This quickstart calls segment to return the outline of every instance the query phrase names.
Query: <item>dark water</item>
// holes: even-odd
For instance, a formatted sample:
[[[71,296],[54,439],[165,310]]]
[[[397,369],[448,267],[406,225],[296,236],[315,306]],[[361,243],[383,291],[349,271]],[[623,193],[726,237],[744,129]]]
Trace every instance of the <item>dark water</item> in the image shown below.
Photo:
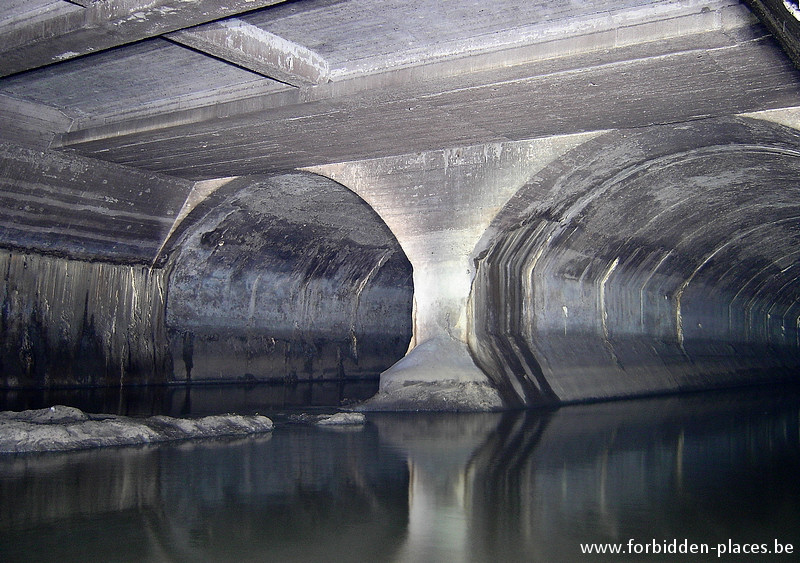
[[[800,561],[800,394],[794,389],[748,389],[740,391],[567,407],[558,410],[469,415],[371,414],[365,427],[330,430],[292,423],[282,416],[272,436],[232,441],[213,441],[70,453],[0,457],[0,561],[543,561]],[[643,553],[622,555],[582,555],[581,545],[594,542],[621,544]],[[774,550],[776,540],[789,555],[718,554],[719,543],[728,551]],[[664,554],[670,545],[709,549],[707,554]]]
[[[0,409],[17,411],[45,408],[54,405],[63,405],[75,407],[90,413],[104,413],[131,416],[167,415],[172,416],[199,416],[228,413],[249,414],[300,409],[346,406],[365,400],[378,392],[378,377],[373,379],[300,382],[289,385],[261,383],[247,385],[241,384],[195,384],[188,386],[143,386],[43,389],[35,390],[0,390]]]

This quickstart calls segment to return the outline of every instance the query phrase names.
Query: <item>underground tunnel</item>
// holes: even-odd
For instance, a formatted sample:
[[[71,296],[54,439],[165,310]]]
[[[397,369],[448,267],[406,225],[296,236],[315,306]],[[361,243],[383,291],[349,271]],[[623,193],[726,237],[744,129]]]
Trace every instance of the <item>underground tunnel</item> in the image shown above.
[[[795,0],[597,0],[592,2],[299,0],[3,0],[0,11],[0,560],[233,561],[587,561],[627,559],[657,562],[690,547],[700,560],[763,554],[789,561],[800,549],[800,182],[800,13]]]
[[[243,177],[227,183],[188,215],[172,242],[167,243],[169,280],[166,316],[175,379],[202,381],[317,380],[376,376],[405,354],[411,334],[411,268],[396,240],[378,216],[352,192],[332,181],[306,172],[270,177]]]
[[[235,177],[214,182],[211,189],[186,188],[186,201],[161,228],[171,227],[160,246],[153,240],[147,264],[131,265],[133,246],[123,234],[101,262],[66,257],[100,252],[85,240],[87,227],[69,218],[63,228],[70,233],[45,247],[36,236],[6,229],[19,242],[43,245],[40,254],[11,249],[4,254],[3,363],[4,384],[11,388],[162,383],[285,382],[374,378],[383,371],[382,389],[405,362],[415,369],[397,386],[402,391],[422,389],[411,401],[377,398],[365,408],[412,410],[493,410],[500,407],[536,406],[731,386],[788,379],[798,367],[797,192],[798,131],[764,119],[735,116],[571,138],[546,150],[538,143],[466,148],[453,152],[344,165],[343,184],[312,172]],[[501,403],[465,398],[427,399],[476,380],[483,389],[496,389]],[[396,199],[397,181],[442,191],[442,197]],[[29,154],[8,149],[7,170],[23,175],[33,165]],[[352,192],[353,178],[370,178],[369,174],[385,174],[384,188],[355,187],[367,200]],[[450,261],[426,241],[444,241],[446,251],[465,258]],[[479,194],[466,199],[445,195],[467,187]],[[426,272],[420,287],[415,295],[411,276]],[[82,170],[84,186],[98,170]],[[468,288],[452,297],[451,282]],[[419,299],[426,303],[422,311],[412,310]],[[67,161],[51,156],[56,169]]]
[[[800,168],[797,131],[778,124],[746,118],[712,120],[608,133],[590,140],[529,180],[498,214],[482,242],[470,307],[473,317],[470,345],[479,364],[493,377],[508,403],[524,405],[560,401],[576,401],[743,384],[793,376],[798,365],[798,290],[798,172]]]
[[[0,177],[3,292],[0,376],[5,389],[163,384],[381,378],[374,408],[484,410],[585,401],[782,380],[797,368],[796,177],[799,84],[793,61],[795,13],[773,3],[606,3],[570,9],[543,4],[492,8],[490,19],[464,8],[448,14],[432,2],[417,6],[419,46],[406,45],[399,30],[376,42],[352,34],[340,16],[361,10],[377,23],[392,15],[368,2],[202,2],[202,6],[174,6],[166,0],[161,11],[105,12],[106,4],[39,0],[25,9],[16,3],[0,11],[9,40],[0,74]],[[463,22],[452,27],[432,25],[431,13]]]
[[[411,267],[387,227],[356,195],[332,181],[305,172],[275,176],[234,178],[191,209],[153,259],[157,266],[106,265],[13,251],[4,255],[5,282],[3,367],[6,384],[17,387],[87,384],[110,385],[185,382],[200,383],[329,380],[373,378],[405,354],[410,336],[411,304]]]

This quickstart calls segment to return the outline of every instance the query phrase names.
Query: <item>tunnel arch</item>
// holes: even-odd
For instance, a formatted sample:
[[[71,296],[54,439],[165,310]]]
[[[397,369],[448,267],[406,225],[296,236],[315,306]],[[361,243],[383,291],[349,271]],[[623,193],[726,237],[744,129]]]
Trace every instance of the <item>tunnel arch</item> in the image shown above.
[[[787,127],[742,116],[609,132],[578,147],[531,178],[498,214],[480,244],[470,304],[469,346],[477,363],[492,377],[508,404],[526,404],[581,401],[740,384],[790,376],[800,362],[798,327],[800,303],[800,132]]]
[[[176,380],[313,380],[374,377],[404,355],[411,335],[411,267],[393,235],[374,211],[353,192],[333,181],[304,171],[282,174],[236,178],[218,188],[187,215],[166,246],[168,277],[166,316]]]

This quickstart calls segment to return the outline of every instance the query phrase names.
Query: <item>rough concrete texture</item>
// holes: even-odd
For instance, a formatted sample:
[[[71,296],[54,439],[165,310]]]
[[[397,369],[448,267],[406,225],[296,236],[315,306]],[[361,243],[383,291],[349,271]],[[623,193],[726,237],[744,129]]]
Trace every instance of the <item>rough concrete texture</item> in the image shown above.
[[[768,28],[780,43],[797,68],[800,68],[800,10],[797,3],[786,0],[745,0],[745,2]]]
[[[77,258],[115,262],[151,264],[194,183],[150,173],[143,173],[124,167],[77,156],[31,149],[0,142],[0,245]]]
[[[113,415],[89,415],[75,408],[62,406],[54,406],[46,409],[18,412],[6,411],[0,413],[0,453],[21,453],[74,450],[99,447],[137,445],[177,440],[245,435],[270,432],[273,428],[273,422],[265,416],[216,415],[195,419],[183,419],[161,416],[139,419]]]
[[[429,383],[414,381],[402,386],[380,391],[372,398],[357,406],[356,410],[366,412],[392,411],[397,412],[484,412],[501,410],[507,408],[494,386],[487,382],[466,381],[460,379],[440,380]]]
[[[166,276],[164,271],[143,266],[129,266],[77,261],[34,254],[7,252],[0,253],[0,294],[3,300],[0,315],[0,385],[10,387],[35,387],[65,385],[116,385],[165,382],[171,369],[164,318]]]
[[[605,32],[601,37],[573,34],[565,44],[552,40],[499,52],[462,52],[461,56],[432,62],[420,59],[415,66],[356,76],[307,89],[264,93],[262,84],[240,83],[234,92],[220,84],[209,94],[204,83],[182,95],[154,76],[151,101],[126,78],[120,78],[123,95],[142,97],[131,109],[109,101],[118,113],[106,115],[107,105],[85,98],[64,100],[63,91],[73,92],[83,80],[110,97],[99,71],[114,61],[94,67],[90,58],[80,59],[74,75],[45,76],[44,70],[6,81],[17,98],[35,90],[35,101],[83,109],[70,131],[59,137],[53,144],[92,157],[197,180],[215,177],[280,171],[293,168],[495,142],[504,142],[622,127],[636,127],[794,105],[800,91],[795,70],[763,28],[753,26],[752,18],[738,2],[733,3],[735,26],[717,25],[728,18],[703,4],[691,2],[696,17],[689,22],[656,21],[623,40],[630,27]],[[143,55],[133,59],[147,69],[160,67],[182,54]],[[196,71],[197,76],[217,75],[218,69],[207,62]],[[679,30],[685,22],[687,33],[659,38],[661,29]],[[730,2],[713,5],[724,13]],[[108,69],[115,78],[121,69]]]
[[[268,177],[247,177],[228,182],[191,213],[169,247],[177,249],[171,259],[167,316],[177,379],[207,380],[304,379],[375,376],[404,355],[411,333],[411,267],[388,229],[363,201],[339,184],[309,173],[297,173]]]
[[[392,367],[382,373],[379,391],[374,397],[358,406],[359,411],[451,411],[468,412],[497,410],[503,407],[503,401],[491,380],[475,364],[469,354],[465,343],[448,337],[442,337],[427,340],[417,346],[406,356]]]
[[[134,42],[153,36],[236,14],[240,12],[271,5],[283,0],[238,0],[222,3],[212,0],[110,0],[100,2],[90,0],[76,0],[71,4],[79,4],[85,8],[61,13],[56,13],[45,19],[31,21],[23,14],[18,18],[12,13],[1,51],[0,76],[10,75],[41,66],[59,62],[85,54]]]
[[[120,385],[193,379],[204,380],[308,379],[374,376],[400,358],[408,346],[411,330],[411,268],[390,232],[369,207],[342,186],[313,174],[301,173],[274,178],[242,179],[216,185],[188,215],[162,221],[147,243],[137,244],[136,257],[149,265],[117,265],[8,251],[0,256],[3,301],[0,367],[4,387],[49,387],[59,385]],[[83,224],[65,213],[71,236],[53,237],[60,219],[50,218],[51,227],[40,235],[31,225],[18,226],[28,245],[39,235],[47,248],[78,256],[88,252],[111,259],[132,258],[124,242],[110,245],[87,241],[98,237],[94,226],[118,232],[117,240],[125,242],[128,231],[120,232],[112,209]],[[78,169],[88,174],[81,182],[87,187],[103,185],[95,164],[81,169],[82,160],[60,158],[55,179]],[[148,263],[165,261],[171,258],[168,268],[151,267]],[[164,212],[154,197],[149,213]],[[86,210],[85,202],[75,201],[75,209]],[[165,320],[169,294],[169,327]],[[129,183],[143,180],[133,173]],[[173,238],[159,243],[170,231]],[[92,191],[82,190],[84,200]],[[46,166],[47,158],[35,166]]]
[[[798,233],[795,225],[800,214],[797,180],[800,169],[800,135],[795,129],[743,118],[728,118],[632,131],[616,131],[586,143],[532,178],[508,203],[487,233],[490,248],[480,256],[471,305],[474,329],[469,342],[477,362],[491,375],[509,405],[597,399],[752,382],[791,374],[800,363],[798,340]]]

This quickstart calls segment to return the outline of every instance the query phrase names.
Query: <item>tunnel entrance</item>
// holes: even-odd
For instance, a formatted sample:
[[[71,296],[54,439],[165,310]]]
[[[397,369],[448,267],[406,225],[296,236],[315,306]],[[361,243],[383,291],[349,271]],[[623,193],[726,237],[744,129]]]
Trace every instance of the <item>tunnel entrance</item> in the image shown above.
[[[794,129],[750,118],[725,118],[607,133],[580,146],[536,175],[514,196],[495,219],[478,264],[471,305],[474,331],[469,342],[476,360],[514,405],[595,400],[680,390],[711,388],[792,376],[800,361],[798,326],[800,319],[800,154],[800,135]]]
[[[166,318],[176,381],[297,381],[376,377],[405,354],[411,334],[412,268],[392,234],[378,216],[359,197],[336,182],[308,173],[294,173],[274,176],[240,178],[226,184],[196,208],[173,237],[169,262],[169,289]]]

